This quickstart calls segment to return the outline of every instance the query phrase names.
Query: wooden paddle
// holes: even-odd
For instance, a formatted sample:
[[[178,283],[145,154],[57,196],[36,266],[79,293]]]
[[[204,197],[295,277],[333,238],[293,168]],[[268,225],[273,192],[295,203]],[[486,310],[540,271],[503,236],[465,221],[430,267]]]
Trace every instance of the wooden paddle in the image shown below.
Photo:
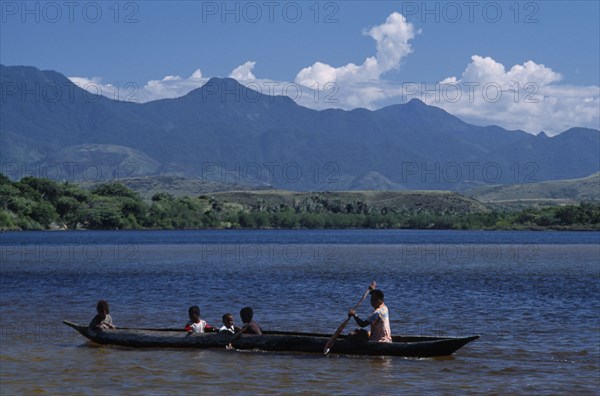
[[[348,316],[344,322],[340,325],[336,331],[328,341],[325,346],[324,350],[324,354],[327,355],[332,347],[334,342],[337,338],[342,332],[352,317]],[[356,310],[366,298],[372,290],[376,289],[376,282],[372,281],[369,287],[362,297],[355,306],[353,310]]]

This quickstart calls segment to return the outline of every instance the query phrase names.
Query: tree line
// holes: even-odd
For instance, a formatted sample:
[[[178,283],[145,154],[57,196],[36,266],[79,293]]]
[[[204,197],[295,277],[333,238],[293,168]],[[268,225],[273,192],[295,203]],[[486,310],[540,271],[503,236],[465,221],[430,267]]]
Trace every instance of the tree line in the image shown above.
[[[88,190],[68,182],[58,182],[42,178],[26,177],[15,183],[0,173],[0,230],[41,230],[53,228],[107,230],[150,229],[211,229],[232,228],[255,229],[323,229],[346,228],[466,229],[579,229],[600,230],[600,203],[592,202],[564,206],[541,208],[530,208],[519,211],[495,211],[472,213],[460,213],[447,209],[428,209],[408,210],[391,206],[376,206],[360,201],[344,201],[338,198],[325,197],[316,192],[310,198],[290,204],[274,204],[259,200],[247,205],[234,202],[226,202],[209,195],[177,197],[165,192],[155,194],[148,203],[136,192],[117,182],[102,184]]]

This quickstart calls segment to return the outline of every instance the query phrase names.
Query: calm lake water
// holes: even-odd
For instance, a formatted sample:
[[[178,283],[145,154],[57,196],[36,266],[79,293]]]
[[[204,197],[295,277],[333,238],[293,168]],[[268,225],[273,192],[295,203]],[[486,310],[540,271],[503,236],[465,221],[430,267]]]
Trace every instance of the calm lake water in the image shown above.
[[[327,394],[484,394],[597,394],[600,383],[600,233],[524,232],[394,231],[357,230],[353,231],[225,231],[25,232],[0,234],[0,394],[35,393],[86,394],[126,393],[131,394],[181,394],[217,392],[225,394],[286,393]],[[60,323],[64,319],[87,324],[94,315],[96,300],[108,299],[115,324],[127,327],[180,327],[186,323],[188,306],[198,304],[206,321],[219,325],[222,313],[233,312],[239,325],[239,309],[248,304],[255,309],[255,319],[266,329],[333,332],[373,279],[385,293],[393,334],[466,336],[478,333],[482,337],[448,358],[421,359],[332,356],[212,350],[129,349],[94,345]],[[358,311],[364,318],[370,311],[367,301]]]

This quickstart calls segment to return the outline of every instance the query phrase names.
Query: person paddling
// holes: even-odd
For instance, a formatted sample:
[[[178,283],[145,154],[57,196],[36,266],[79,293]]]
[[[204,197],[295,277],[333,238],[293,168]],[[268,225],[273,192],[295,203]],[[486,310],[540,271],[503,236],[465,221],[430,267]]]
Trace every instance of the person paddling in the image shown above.
[[[389,320],[389,315],[387,306],[384,303],[384,292],[378,289],[370,291],[371,296],[370,301],[371,305],[375,310],[368,319],[364,320],[359,318],[354,309],[351,309],[348,313],[348,317],[353,317],[356,322],[361,328],[370,325],[371,327],[371,334],[368,341],[377,342],[392,342],[391,332]]]

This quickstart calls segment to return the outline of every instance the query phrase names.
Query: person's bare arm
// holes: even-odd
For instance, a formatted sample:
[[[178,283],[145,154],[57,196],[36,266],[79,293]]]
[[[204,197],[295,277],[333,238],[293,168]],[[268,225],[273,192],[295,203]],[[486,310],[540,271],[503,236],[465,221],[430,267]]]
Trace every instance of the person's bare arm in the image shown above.
[[[370,324],[369,320],[364,320],[359,318],[354,309],[352,309],[348,312],[348,316],[351,317],[353,317],[355,321],[361,328],[364,327],[368,326]]]

